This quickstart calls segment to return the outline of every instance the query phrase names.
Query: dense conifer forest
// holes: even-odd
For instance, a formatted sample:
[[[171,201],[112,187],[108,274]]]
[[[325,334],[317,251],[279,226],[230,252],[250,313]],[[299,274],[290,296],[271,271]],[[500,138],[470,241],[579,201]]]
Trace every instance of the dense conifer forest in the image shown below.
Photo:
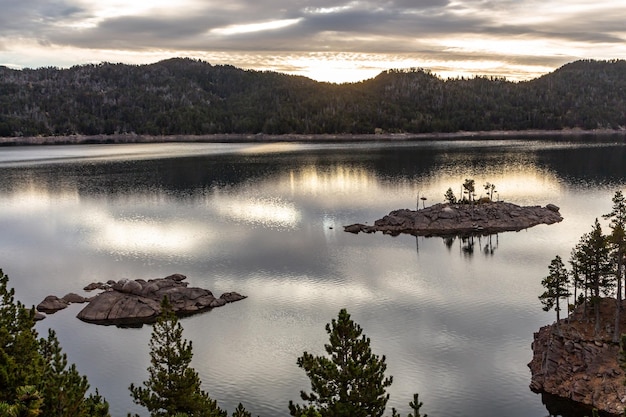
[[[15,70],[0,66],[0,136],[50,136],[115,134],[170,135],[192,135],[226,133],[264,134],[421,133],[440,132],[579,128],[584,129],[623,129],[626,125],[626,60],[579,61],[568,64],[551,73],[530,81],[510,82],[503,78],[485,77],[442,79],[424,69],[388,70],[371,79],[356,83],[340,84],[320,83],[304,77],[240,69],[230,66],[216,66],[201,61],[177,58],[142,66],[109,63],[76,66],[68,69],[48,68]]]

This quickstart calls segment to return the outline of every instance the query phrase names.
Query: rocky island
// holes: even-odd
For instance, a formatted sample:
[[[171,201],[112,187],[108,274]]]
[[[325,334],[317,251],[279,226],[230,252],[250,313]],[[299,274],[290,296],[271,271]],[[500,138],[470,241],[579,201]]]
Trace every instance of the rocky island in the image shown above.
[[[549,203],[546,207],[536,206],[521,206],[511,203],[499,201],[479,201],[471,203],[441,203],[419,210],[402,209],[393,211],[381,219],[376,220],[374,225],[356,224],[343,227],[346,232],[357,233],[361,232],[370,233],[380,231],[386,234],[395,235],[402,233],[424,236],[481,235],[493,234],[506,231],[519,231],[540,224],[552,224],[564,220],[559,213],[559,207]]]
[[[211,291],[202,288],[188,287],[185,276],[181,274],[174,274],[167,277],[147,280],[139,279],[134,280],[124,279],[117,281],[112,280],[105,283],[93,283],[84,288],[87,291],[99,289],[104,291],[93,297],[88,298],[71,293],[61,298],[54,296],[48,296],[37,307],[37,311],[45,313],[53,313],[66,307],[71,303],[89,302],[77,315],[80,320],[91,323],[106,325],[137,326],[155,321],[161,310],[160,304],[163,297],[168,297],[171,305],[175,313],[180,316],[193,314],[219,307],[231,302],[242,300],[247,297],[234,292],[223,293],[219,298],[214,297]]]
[[[593,318],[585,317],[584,306],[580,305],[565,319],[559,320],[559,331],[554,324],[545,326],[535,333],[532,345],[533,356],[529,366],[531,373],[531,389],[536,392],[543,392],[596,408],[601,411],[615,415],[622,415],[626,405],[626,387],[624,383],[626,376],[619,363],[620,345],[613,342],[614,317],[616,304],[613,298],[603,298],[600,303],[600,331],[595,335]],[[626,329],[626,315],[621,314],[620,329]],[[586,315],[594,315],[588,311]],[[625,302],[621,309],[626,308]]]

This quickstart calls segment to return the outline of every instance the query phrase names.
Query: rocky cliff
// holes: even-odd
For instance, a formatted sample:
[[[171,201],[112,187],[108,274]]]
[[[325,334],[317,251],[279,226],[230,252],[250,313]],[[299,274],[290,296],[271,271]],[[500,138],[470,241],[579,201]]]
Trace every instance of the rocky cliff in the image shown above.
[[[569,317],[560,321],[560,330],[556,329],[556,324],[545,326],[535,333],[532,345],[533,359],[528,365],[532,374],[530,387],[533,391],[548,393],[596,408],[607,413],[621,415],[626,406],[626,376],[619,363],[620,345],[612,342],[614,329],[615,299],[601,299],[600,310],[601,314],[600,329],[598,333],[594,334],[595,325],[593,312],[588,305],[586,315],[583,306],[579,306]],[[626,304],[622,306],[620,332],[626,332]]]

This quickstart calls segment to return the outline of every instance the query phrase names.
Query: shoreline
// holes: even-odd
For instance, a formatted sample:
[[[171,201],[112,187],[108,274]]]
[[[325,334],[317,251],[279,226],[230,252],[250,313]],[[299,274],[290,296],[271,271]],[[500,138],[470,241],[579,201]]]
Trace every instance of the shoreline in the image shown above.
[[[591,130],[571,129],[561,130],[534,130],[512,131],[503,130],[491,131],[466,131],[443,133],[394,133],[372,134],[286,134],[282,135],[254,134],[221,134],[199,135],[167,135],[161,136],[130,134],[100,135],[43,136],[29,137],[0,137],[0,146],[70,145],[87,144],[168,143],[257,143],[280,142],[328,143],[339,142],[403,142],[437,140],[503,140],[511,139],[564,138],[602,136],[616,136],[626,139],[626,130],[598,129]]]

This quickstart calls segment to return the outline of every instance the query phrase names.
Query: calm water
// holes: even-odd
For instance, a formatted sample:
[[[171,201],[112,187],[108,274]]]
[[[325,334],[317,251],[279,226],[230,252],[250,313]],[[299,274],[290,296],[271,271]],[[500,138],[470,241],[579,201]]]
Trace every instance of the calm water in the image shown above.
[[[308,380],[295,361],[305,351],[322,354],[327,337],[323,327],[345,306],[371,339],[374,352],[387,357],[388,373],[394,376],[389,405],[406,414],[414,391],[424,403],[423,411],[434,417],[471,416],[543,417],[549,414],[540,396],[529,391],[532,332],[554,320],[553,313],[544,313],[537,298],[550,261],[557,254],[568,260],[571,249],[596,218],[609,211],[614,190],[626,188],[626,146],[622,143],[490,141],[386,144],[317,145],[287,144],[250,145],[192,144],[0,148],[0,267],[8,274],[20,300],[32,306],[49,294],[83,293],[82,287],[93,281],[127,278],[152,278],[183,272],[191,285],[210,288],[217,294],[233,290],[248,295],[249,299],[182,320],[186,337],[194,342],[194,365],[210,395],[231,412],[240,400],[255,415],[266,417],[288,415],[288,400],[299,400],[299,390],[309,390]],[[396,208],[415,208],[417,193],[428,198],[426,205],[441,201],[448,186],[457,192],[465,178],[475,178],[477,186],[489,181],[496,184],[500,199],[524,204],[561,206],[564,222],[467,242],[406,236],[356,235],[343,232],[342,225],[373,221]],[[147,379],[149,327],[125,329],[84,324],[74,317],[82,306],[77,305],[51,316],[37,325],[41,336],[54,327],[68,356],[110,402],[113,417],[148,413],[132,403],[127,386]]]

